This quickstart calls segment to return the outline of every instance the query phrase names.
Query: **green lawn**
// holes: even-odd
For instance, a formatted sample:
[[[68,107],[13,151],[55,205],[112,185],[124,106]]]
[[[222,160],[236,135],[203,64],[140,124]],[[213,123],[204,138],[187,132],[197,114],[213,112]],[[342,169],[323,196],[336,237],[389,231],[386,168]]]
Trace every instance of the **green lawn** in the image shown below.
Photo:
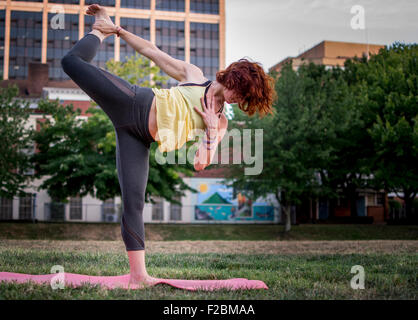
[[[44,285],[0,283],[0,299],[418,299],[417,279],[418,254],[381,254],[321,255],[255,255],[233,254],[148,254],[147,258],[148,270],[151,275],[165,278],[204,279],[222,279],[238,277],[262,280],[269,286],[269,290],[228,291],[206,292],[190,292],[176,289],[166,285],[160,285],[143,290],[105,290],[98,287],[89,286],[52,290],[49,285]],[[117,254],[105,253],[69,253],[53,251],[37,251],[25,249],[4,249],[0,254],[0,265],[2,271],[38,274],[48,273],[53,265],[62,265],[66,272],[96,275],[110,275],[125,274],[129,272],[128,261],[124,253]],[[353,275],[350,271],[353,265],[362,265],[365,270],[365,290],[353,290],[350,286],[350,280]]]
[[[228,299],[414,299],[418,299],[418,251],[385,249],[390,251],[369,250],[353,254],[345,253],[334,240],[418,240],[418,226],[354,225],[328,225],[310,224],[294,226],[289,234],[282,235],[283,226],[275,225],[178,225],[146,224],[146,240],[162,240],[161,244],[179,240],[208,240],[206,247],[216,245],[210,240],[252,240],[269,240],[273,243],[296,244],[300,240],[330,240],[332,249],[323,254],[308,250],[289,253],[266,254],[253,249],[234,251],[239,253],[192,253],[185,251],[180,253],[153,251],[147,254],[147,269],[152,276],[163,278],[194,279],[223,279],[239,277],[262,280],[269,286],[269,290],[200,292],[189,292],[162,285],[144,290],[107,290],[91,286],[53,290],[46,285],[0,283],[0,299]],[[9,244],[5,240],[0,252],[0,271],[39,274],[49,273],[52,266],[61,264],[67,272],[94,275],[121,275],[129,272],[128,260],[125,251],[109,251],[97,249],[101,246],[121,245],[120,224],[84,223],[4,223],[0,224],[0,239],[18,239],[78,240],[118,240],[112,242],[102,241],[99,247],[86,251],[80,250],[61,250],[51,242],[50,249],[43,248],[33,249],[28,242]],[[354,290],[350,287],[351,269],[355,265],[364,266],[366,277],[365,290]],[[415,242],[407,245],[413,249]],[[380,246],[380,241],[372,246]],[[358,242],[352,246],[362,246]],[[239,241],[234,246],[240,245]]]
[[[161,240],[165,241],[186,240],[379,240],[383,239],[390,240],[418,240],[418,226],[358,225],[307,224],[294,226],[289,234],[283,235],[283,225],[194,225],[186,224],[182,225],[152,224],[145,224],[146,240]],[[65,240],[120,240],[120,224],[88,223],[18,223],[2,222],[0,226],[0,239],[42,239]]]

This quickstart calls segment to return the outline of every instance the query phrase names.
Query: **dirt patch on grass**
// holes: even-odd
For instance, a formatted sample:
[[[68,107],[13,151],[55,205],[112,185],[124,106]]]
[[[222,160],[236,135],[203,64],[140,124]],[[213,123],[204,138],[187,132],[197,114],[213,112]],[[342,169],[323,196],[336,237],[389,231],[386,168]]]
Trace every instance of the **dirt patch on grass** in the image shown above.
[[[410,240],[363,240],[361,241],[148,241],[146,244],[147,253],[214,253],[237,254],[322,254],[389,253],[418,253],[418,241]],[[86,252],[108,252],[117,253],[126,251],[122,241],[100,241],[88,240],[84,241],[62,240],[0,240],[0,251],[8,249],[25,249],[59,251]]]
[[[121,232],[120,225],[115,223],[108,224],[104,223],[100,224],[92,223],[39,223],[35,224],[27,223],[4,223],[0,225],[0,238],[7,239],[29,239],[38,240],[42,239],[61,240],[73,239],[82,240],[97,240],[116,241],[121,239]],[[160,234],[151,228],[146,230],[146,240],[159,241],[164,240]]]

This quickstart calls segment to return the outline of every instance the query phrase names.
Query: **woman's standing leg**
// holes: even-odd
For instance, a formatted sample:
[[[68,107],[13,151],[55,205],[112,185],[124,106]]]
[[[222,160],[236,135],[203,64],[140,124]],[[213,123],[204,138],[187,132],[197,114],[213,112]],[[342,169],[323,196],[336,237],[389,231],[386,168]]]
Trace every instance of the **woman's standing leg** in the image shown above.
[[[145,203],[145,194],[149,171],[149,148],[141,141],[134,134],[127,126],[120,128],[116,128],[116,160],[119,180],[121,189],[123,205],[123,213],[121,221],[121,232],[129,258],[130,266],[131,283],[136,284],[141,284],[145,283],[149,285],[154,283],[156,279],[148,275],[145,265],[145,234],[143,216],[143,211]]]

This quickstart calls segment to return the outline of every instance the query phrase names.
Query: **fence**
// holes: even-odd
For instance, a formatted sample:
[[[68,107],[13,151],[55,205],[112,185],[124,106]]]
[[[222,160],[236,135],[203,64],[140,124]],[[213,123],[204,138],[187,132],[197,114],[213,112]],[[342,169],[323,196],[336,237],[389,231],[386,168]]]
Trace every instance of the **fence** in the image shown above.
[[[154,204],[146,203],[143,210],[144,222],[149,223],[183,223],[216,224],[241,223],[250,223],[254,224],[263,223],[276,223],[280,221],[280,211],[278,207],[268,206],[260,206],[254,205],[250,208],[239,208],[232,205],[212,204],[190,205],[181,205],[173,204],[165,201],[161,201]],[[10,200],[0,198],[0,220],[15,220],[38,221],[65,222],[120,222],[121,217],[123,210],[122,204],[116,204],[112,202],[95,203],[84,203],[78,199],[68,203],[54,202],[44,202],[36,201],[35,197],[28,196],[27,199],[17,198]]]
[[[116,204],[105,203],[101,204],[82,204],[74,206],[73,204],[66,203],[49,202],[51,203],[44,203],[44,220],[49,221],[90,222],[120,222],[121,213],[122,211],[120,206]]]
[[[399,222],[397,221],[407,220],[406,210],[404,205],[400,207],[389,207],[389,215],[388,219],[393,222]],[[411,210],[411,217],[409,218],[417,217],[417,212],[418,210],[416,208],[412,207]]]
[[[12,199],[0,198],[0,220],[47,221],[89,222],[120,222],[120,219],[122,210],[119,204],[105,202],[96,204],[85,204],[75,201],[67,203],[55,202],[37,203],[36,194],[23,197],[16,197]]]

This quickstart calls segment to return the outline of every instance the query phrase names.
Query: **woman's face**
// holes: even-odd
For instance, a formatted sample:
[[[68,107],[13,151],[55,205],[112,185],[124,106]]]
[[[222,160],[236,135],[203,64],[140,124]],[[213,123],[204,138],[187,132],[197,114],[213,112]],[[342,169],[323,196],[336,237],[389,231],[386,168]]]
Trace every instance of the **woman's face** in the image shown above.
[[[243,110],[244,110],[248,107],[247,102],[241,100],[237,94],[232,90],[230,90],[226,88],[225,87],[223,92],[224,94],[224,98],[225,102],[231,105],[234,105],[239,108]]]
[[[236,103],[240,102],[239,101],[237,97],[237,96],[234,91],[226,88],[224,88],[223,94],[224,92],[224,97],[225,101],[229,104]]]

